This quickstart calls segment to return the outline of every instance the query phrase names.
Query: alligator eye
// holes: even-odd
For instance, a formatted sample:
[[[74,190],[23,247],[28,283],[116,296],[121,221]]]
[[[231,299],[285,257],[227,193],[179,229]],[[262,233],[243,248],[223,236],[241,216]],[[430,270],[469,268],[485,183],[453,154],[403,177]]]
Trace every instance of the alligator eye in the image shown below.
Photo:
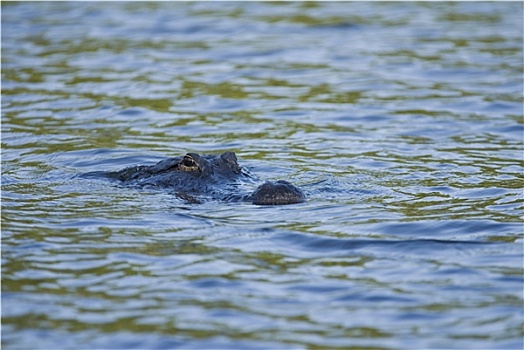
[[[187,156],[184,156],[182,163],[184,166],[191,167],[196,167],[197,165],[193,158],[189,156],[185,155]]]
[[[200,168],[198,164],[195,160],[191,155],[185,155],[182,160],[179,164],[179,170],[182,171],[191,172],[195,172],[200,171]]]

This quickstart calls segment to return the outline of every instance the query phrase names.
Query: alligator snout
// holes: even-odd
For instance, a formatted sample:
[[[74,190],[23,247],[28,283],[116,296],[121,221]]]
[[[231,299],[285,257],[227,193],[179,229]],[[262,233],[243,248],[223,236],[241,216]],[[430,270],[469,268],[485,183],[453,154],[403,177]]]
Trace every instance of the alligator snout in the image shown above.
[[[286,181],[282,180],[279,180],[275,182],[268,181],[261,185],[251,194],[250,198],[254,205],[275,205],[292,204],[304,202],[306,198],[303,192],[298,188]]]

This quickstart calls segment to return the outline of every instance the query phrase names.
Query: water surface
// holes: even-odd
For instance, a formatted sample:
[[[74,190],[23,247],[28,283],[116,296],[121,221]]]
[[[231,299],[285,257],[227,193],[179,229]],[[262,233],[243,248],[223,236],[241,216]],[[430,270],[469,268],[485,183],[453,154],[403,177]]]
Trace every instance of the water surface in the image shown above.
[[[408,348],[523,348],[523,131],[522,90],[523,4],[518,2],[457,2],[453,3],[267,2],[110,2],[2,2],[2,347],[6,349],[255,348],[309,349],[348,348],[404,349]],[[152,163],[190,151],[204,153],[236,152],[241,165],[262,179],[291,181],[307,193],[307,203],[269,207],[212,201],[191,204],[163,190],[126,188],[107,181],[77,177],[82,173]],[[252,191],[258,183],[246,183],[242,189]]]

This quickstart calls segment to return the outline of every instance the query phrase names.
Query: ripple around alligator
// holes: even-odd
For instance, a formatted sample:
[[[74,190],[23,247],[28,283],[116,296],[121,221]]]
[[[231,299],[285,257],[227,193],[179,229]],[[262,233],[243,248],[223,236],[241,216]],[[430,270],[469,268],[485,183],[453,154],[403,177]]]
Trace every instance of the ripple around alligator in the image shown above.
[[[68,2],[2,2],[2,347],[6,349],[115,348],[312,348],[523,348],[523,133],[522,92],[523,3],[515,2],[404,3],[400,2],[176,2]],[[120,186],[111,182],[77,176],[92,171],[112,171],[139,164],[151,164],[186,152],[219,153],[235,151],[241,166],[264,180],[286,179],[305,190],[307,202],[277,208],[211,200],[196,204],[182,200],[163,190]],[[249,181],[239,184],[239,191],[250,193],[260,182]]]

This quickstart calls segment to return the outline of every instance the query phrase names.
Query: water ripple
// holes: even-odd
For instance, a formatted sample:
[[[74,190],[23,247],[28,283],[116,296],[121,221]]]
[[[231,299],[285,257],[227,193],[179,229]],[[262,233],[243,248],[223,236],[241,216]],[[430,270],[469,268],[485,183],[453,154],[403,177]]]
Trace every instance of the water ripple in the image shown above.
[[[152,348],[256,348],[522,348],[523,199],[522,124],[522,2],[453,3],[289,2],[18,3],[2,5],[2,348],[9,348]],[[303,189],[309,201],[295,205],[272,207],[212,200],[191,204],[167,191],[131,188],[81,174],[152,163],[191,151],[205,153],[235,151],[243,168],[263,180],[288,179]],[[257,187],[259,179],[238,186],[247,193]]]

